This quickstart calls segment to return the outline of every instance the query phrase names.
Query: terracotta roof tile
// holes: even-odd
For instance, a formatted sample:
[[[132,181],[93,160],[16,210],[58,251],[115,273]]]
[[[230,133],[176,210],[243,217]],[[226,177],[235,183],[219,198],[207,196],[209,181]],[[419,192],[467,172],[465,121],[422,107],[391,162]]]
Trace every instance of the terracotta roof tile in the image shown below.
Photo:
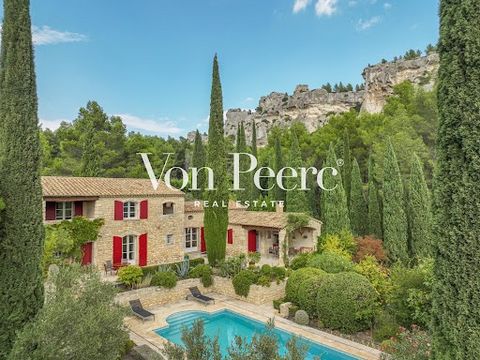
[[[43,176],[41,179],[44,197],[105,197],[128,196],[158,196],[162,195],[181,196],[185,194],[178,190],[168,188],[163,182],[160,182],[158,189],[154,190],[149,179],[123,178],[76,177],[52,176]]]

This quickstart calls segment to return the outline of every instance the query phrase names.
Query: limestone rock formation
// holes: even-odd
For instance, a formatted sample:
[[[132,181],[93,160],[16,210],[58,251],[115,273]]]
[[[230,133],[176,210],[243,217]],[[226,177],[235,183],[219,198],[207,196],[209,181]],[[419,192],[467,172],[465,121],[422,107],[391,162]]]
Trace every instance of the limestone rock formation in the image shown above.
[[[439,64],[439,58],[437,53],[431,53],[429,55],[410,60],[401,60],[394,62],[389,62],[368,67],[364,70],[362,75],[365,81],[365,98],[361,110],[370,113],[380,113],[386,102],[386,98],[392,94],[394,86],[407,80],[428,90],[432,89],[437,75]]]
[[[256,110],[231,109],[226,112],[225,128],[225,135],[235,137],[238,125],[243,122],[248,143],[251,139],[252,127],[252,119],[255,123],[257,130],[257,146],[266,146],[269,129],[275,126],[287,128],[294,122],[302,122],[308,131],[312,132],[325,125],[331,116],[348,111],[353,108],[370,113],[377,113],[382,110],[388,96],[392,95],[394,86],[407,80],[428,90],[432,89],[437,75],[439,64],[439,58],[437,53],[430,53],[429,55],[410,60],[400,60],[378,64],[365,68],[362,74],[365,81],[364,86],[365,90],[344,92],[328,92],[323,89],[316,89],[310,90],[307,85],[297,85],[292,95],[285,93],[273,92],[269,95],[261,97]],[[194,140],[194,132],[188,134],[188,139]]]

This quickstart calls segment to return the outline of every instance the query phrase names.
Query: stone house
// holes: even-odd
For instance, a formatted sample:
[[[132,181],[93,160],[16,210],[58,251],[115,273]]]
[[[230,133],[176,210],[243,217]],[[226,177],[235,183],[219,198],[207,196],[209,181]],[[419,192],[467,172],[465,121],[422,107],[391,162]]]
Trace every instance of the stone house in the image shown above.
[[[207,251],[205,243],[203,227],[203,208],[199,201],[185,201],[185,194],[179,190],[171,189],[161,182],[155,191],[149,179],[142,179],[45,176],[42,179],[43,195],[43,212],[45,224],[54,224],[80,215],[89,219],[102,218],[104,222],[97,240],[83,245],[83,264],[93,264],[102,269],[105,261],[110,261],[116,266],[127,263],[143,266],[175,262],[180,261],[187,255],[192,258],[203,256]],[[287,214],[280,212],[251,212],[233,202],[229,202],[229,222],[227,236],[227,256],[254,251],[260,252],[263,261],[275,265],[284,263],[281,252],[286,233]],[[289,252],[293,253],[315,250],[317,239],[321,230],[321,222],[311,218],[307,226],[297,231],[292,237]]]

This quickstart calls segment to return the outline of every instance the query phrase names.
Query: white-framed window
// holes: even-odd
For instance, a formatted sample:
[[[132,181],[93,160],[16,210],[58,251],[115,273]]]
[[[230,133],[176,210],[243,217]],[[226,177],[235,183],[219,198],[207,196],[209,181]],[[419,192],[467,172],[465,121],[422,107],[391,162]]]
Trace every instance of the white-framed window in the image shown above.
[[[168,245],[172,245],[174,242],[173,234],[167,234],[165,238],[165,243]]]
[[[185,249],[195,251],[193,250],[197,250],[198,242],[198,228],[185,228]]]
[[[170,215],[174,213],[174,203],[172,202],[165,202],[167,203],[163,203],[163,215]]]
[[[122,242],[122,262],[125,263],[135,263],[135,251],[136,235],[127,235],[123,237]]]
[[[123,218],[126,219],[134,219],[138,218],[138,203],[133,201],[128,201],[123,203]]]
[[[58,220],[67,220],[72,219],[73,215],[73,202],[56,202],[55,205],[55,219]]]

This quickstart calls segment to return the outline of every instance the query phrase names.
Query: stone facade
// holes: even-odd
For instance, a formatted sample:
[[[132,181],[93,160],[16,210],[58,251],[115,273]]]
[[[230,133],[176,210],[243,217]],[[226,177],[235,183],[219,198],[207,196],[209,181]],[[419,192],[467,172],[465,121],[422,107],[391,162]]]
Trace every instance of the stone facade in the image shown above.
[[[117,302],[123,305],[127,305],[130,300],[140,299],[144,307],[154,307],[176,302],[185,299],[190,293],[188,288],[197,286],[202,293],[216,293],[240,300],[255,304],[263,304],[270,303],[274,300],[285,297],[285,281],[278,283],[272,282],[269,288],[256,285],[251,285],[249,294],[247,298],[235,294],[231,279],[214,276],[214,284],[208,288],[204,288],[199,279],[189,279],[178,281],[176,286],[172,289],[168,289],[155,287],[151,287],[119,293],[116,298]]]

